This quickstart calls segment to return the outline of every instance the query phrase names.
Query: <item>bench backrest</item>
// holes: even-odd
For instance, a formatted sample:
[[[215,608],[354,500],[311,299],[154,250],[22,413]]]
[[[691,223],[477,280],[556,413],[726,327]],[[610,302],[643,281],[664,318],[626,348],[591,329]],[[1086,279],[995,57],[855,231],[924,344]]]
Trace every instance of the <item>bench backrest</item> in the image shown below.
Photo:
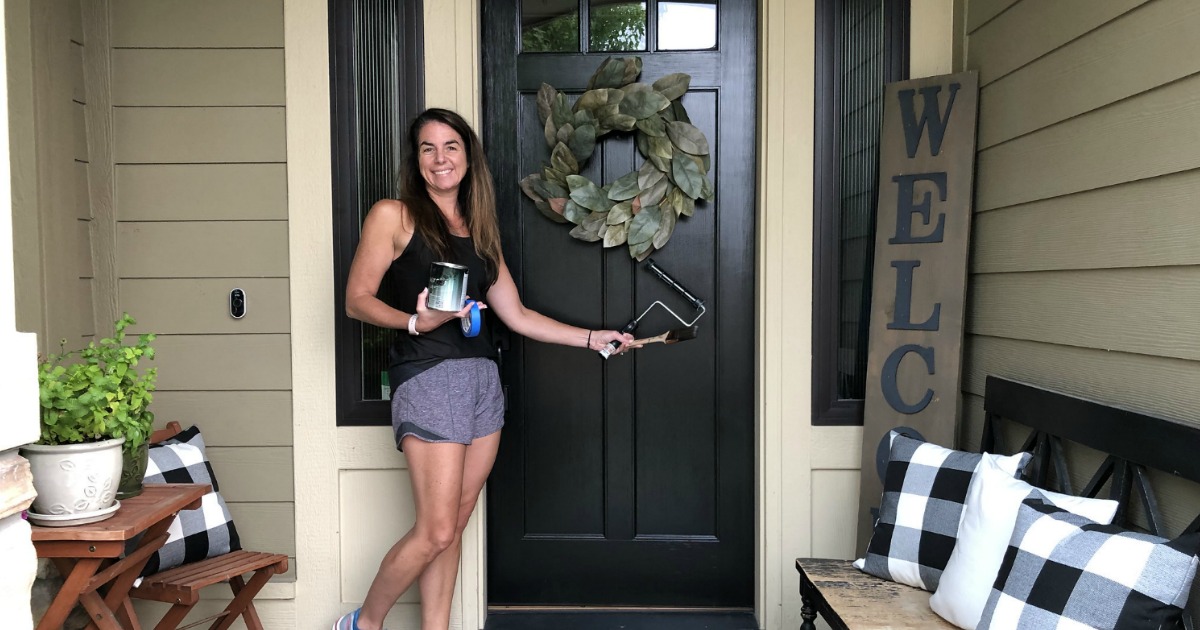
[[[1134,487],[1145,518],[1145,527],[1153,534],[1167,536],[1156,496],[1145,471],[1148,467],[1200,483],[1200,427],[1153,416],[999,377],[987,376],[984,407],[986,414],[981,450],[1002,453],[1027,450],[1035,454],[1025,475],[1031,484],[1051,490],[1094,498],[1109,480],[1109,497],[1121,504],[1113,524],[1128,526]],[[1103,453],[1106,457],[1082,492],[1073,492],[1062,441],[1068,440]],[[1012,421],[1031,428],[1032,432],[1020,449],[1005,449],[1001,420]],[[1200,531],[1199,515],[1184,531]]]

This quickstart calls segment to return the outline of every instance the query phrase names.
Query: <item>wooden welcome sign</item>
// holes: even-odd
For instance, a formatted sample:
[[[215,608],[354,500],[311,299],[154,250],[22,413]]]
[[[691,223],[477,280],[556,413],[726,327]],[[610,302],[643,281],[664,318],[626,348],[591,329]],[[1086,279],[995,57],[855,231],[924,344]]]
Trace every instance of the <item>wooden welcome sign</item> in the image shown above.
[[[894,427],[913,427],[930,442],[953,448],[959,411],[964,309],[975,152],[978,81],[976,73],[968,72],[893,83],[886,86],[880,146],[879,188],[868,366],[865,395],[858,551],[864,552],[873,527],[871,510],[879,505],[883,487],[875,465],[881,439]]]

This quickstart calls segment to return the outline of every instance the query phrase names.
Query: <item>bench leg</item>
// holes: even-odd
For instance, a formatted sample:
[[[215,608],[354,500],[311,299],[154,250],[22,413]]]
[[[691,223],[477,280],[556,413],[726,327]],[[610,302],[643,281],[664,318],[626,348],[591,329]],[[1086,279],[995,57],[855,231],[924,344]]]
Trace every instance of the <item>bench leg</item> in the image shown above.
[[[813,595],[810,590],[811,586],[806,577],[802,576],[800,587],[800,593],[802,600],[801,617],[803,621],[799,630],[817,630],[814,622],[817,616],[816,609],[813,604]]]
[[[175,630],[186,617],[195,604],[174,604],[155,626],[155,630]]]
[[[235,596],[226,609],[227,614],[218,624],[214,624],[213,630],[228,630],[238,616],[242,616],[248,630],[262,630],[263,626],[253,605],[253,599],[275,573],[270,566],[256,571],[251,578],[248,584],[244,582],[241,576],[234,576],[229,581],[230,587]]]

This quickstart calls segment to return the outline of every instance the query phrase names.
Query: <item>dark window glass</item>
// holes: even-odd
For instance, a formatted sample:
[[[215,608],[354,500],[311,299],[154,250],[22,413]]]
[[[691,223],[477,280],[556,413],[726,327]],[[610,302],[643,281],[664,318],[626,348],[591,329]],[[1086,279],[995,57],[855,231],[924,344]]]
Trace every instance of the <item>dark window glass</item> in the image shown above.
[[[334,137],[334,250],[338,424],[390,424],[389,390],[386,378],[388,348],[397,333],[353,320],[343,314],[346,279],[365,217],[375,200],[398,197],[397,181],[407,123],[423,107],[422,11],[420,0],[330,0],[331,90]],[[385,277],[377,294],[384,302],[392,302],[389,278]]]
[[[861,424],[868,350],[880,132],[883,84],[907,77],[907,41],[908,1],[883,0],[819,0],[817,13],[818,45],[815,179],[816,183],[814,246],[814,424]]]
[[[523,52],[576,52],[580,49],[578,0],[521,0],[521,48]]]
[[[594,51],[646,51],[646,27],[647,21],[646,2],[603,2],[599,0],[593,0],[590,5],[589,18],[589,50]]]
[[[717,0],[703,1],[664,1],[657,2],[658,36],[657,50],[699,50],[715,48],[717,44]]]

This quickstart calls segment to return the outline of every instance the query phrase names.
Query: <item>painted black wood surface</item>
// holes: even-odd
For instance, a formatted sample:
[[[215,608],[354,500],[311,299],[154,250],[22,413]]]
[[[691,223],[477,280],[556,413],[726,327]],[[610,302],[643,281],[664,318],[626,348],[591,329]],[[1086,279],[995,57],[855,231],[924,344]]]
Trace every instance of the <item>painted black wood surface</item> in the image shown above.
[[[755,3],[747,0],[721,1],[717,51],[641,53],[647,83],[674,71],[694,77],[684,106],[715,149],[712,177],[717,198],[680,222],[670,242],[653,259],[708,304],[696,339],[667,347],[649,348],[605,361],[592,351],[504,338],[502,374],[508,393],[509,412],[498,461],[489,484],[488,531],[488,592],[491,605],[600,605],[752,607],[754,550],[753,455],[755,164]],[[518,190],[518,179],[539,170],[548,157],[534,101],[543,80],[576,98],[607,53],[519,54],[519,1],[490,0],[483,5],[484,105],[483,133],[496,183],[506,258],[527,305],[552,317],[587,327],[617,328],[659,299],[681,314],[692,314],[691,306],[619,247],[609,250],[568,237],[568,227],[547,221]],[[641,164],[631,136],[605,138],[582,174],[603,185]],[[655,335],[680,324],[657,307],[641,323],[638,336]]]

